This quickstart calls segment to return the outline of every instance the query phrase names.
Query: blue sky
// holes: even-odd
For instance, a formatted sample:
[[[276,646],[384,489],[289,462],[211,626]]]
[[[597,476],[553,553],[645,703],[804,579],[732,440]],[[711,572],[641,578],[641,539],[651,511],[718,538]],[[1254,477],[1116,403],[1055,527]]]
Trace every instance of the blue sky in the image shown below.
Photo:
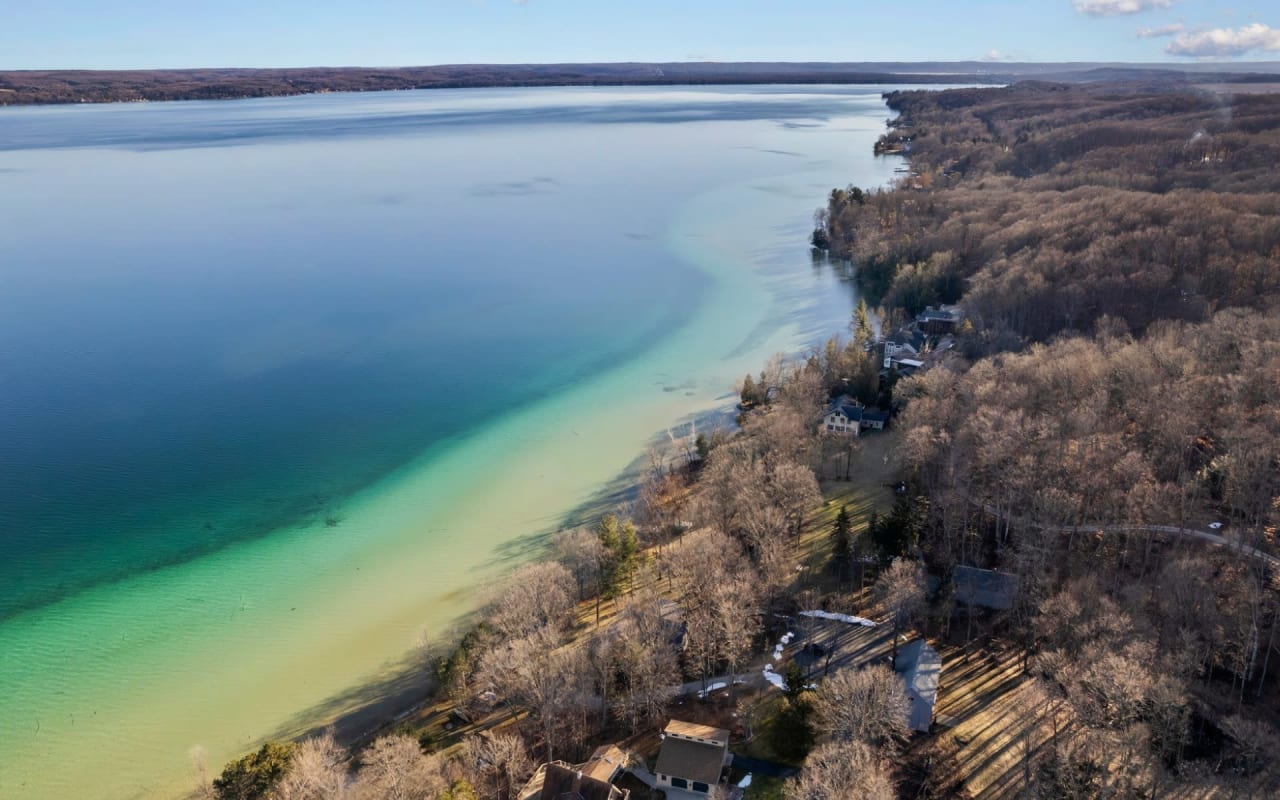
[[[731,60],[848,61],[904,60],[1169,61],[1204,59],[1280,60],[1280,4],[1250,0],[1239,6],[1212,0],[913,0],[404,0],[11,0],[0,24],[0,69],[357,65],[399,66],[448,63]]]

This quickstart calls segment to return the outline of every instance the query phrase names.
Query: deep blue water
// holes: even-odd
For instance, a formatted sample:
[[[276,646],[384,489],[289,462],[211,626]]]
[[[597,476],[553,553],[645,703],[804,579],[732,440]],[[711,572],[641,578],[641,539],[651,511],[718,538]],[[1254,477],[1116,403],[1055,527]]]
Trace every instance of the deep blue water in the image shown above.
[[[0,619],[97,583],[182,560],[293,521],[341,520],[343,498],[431,447],[646,349],[696,311],[708,279],[661,244],[675,199],[731,181],[796,169],[796,132],[881,107],[875,93],[861,88],[740,88],[730,89],[582,89],[449,91],[0,111],[0,553]]]

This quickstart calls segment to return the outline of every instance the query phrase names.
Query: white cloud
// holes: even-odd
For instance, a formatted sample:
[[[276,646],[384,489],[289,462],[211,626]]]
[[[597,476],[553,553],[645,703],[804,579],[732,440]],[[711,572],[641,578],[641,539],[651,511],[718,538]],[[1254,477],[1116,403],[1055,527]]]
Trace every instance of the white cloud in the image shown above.
[[[1172,36],[1184,32],[1186,28],[1185,24],[1178,22],[1154,28],[1140,28],[1135,34],[1140,38],[1160,38]]]
[[[1280,30],[1273,29],[1262,23],[1254,23],[1237,29],[1218,29],[1181,33],[1165,47],[1165,51],[1172,55],[1207,58],[1240,56],[1253,51],[1280,52]]]
[[[1072,0],[1073,7],[1079,13],[1095,16],[1113,16],[1134,14],[1149,10],[1168,9],[1173,5],[1173,0]]]
[[[982,61],[995,62],[1006,60],[1006,56],[997,49],[992,49],[982,56]]]

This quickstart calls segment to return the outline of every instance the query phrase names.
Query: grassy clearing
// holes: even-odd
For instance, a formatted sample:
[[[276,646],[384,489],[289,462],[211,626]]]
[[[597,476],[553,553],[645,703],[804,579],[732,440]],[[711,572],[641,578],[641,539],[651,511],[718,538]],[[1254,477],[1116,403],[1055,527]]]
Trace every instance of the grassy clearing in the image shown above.
[[[827,479],[820,482],[827,503],[819,517],[812,522],[824,523],[829,527],[842,504],[847,504],[854,519],[856,532],[859,525],[864,526],[872,510],[885,514],[891,509],[894,501],[891,485],[897,474],[899,463],[895,451],[899,435],[896,431],[866,433],[856,441],[849,481]],[[834,457],[843,463],[843,456]]]
[[[784,783],[783,779],[764,776],[753,776],[752,784],[744,791],[744,800],[782,800]]]
[[[779,693],[771,693],[748,712],[748,726],[751,738],[732,747],[734,752],[745,756],[783,763],[788,763],[788,759],[779,754],[775,748],[776,734],[775,730],[779,717],[786,706],[787,700]]]
[[[819,481],[825,503],[815,509],[807,520],[797,551],[799,570],[796,591],[809,591],[816,596],[835,596],[837,609],[854,613],[866,610],[862,589],[874,581],[875,567],[852,567],[842,583],[831,569],[832,527],[842,506],[848,508],[852,523],[851,532],[854,538],[865,535],[871,513],[886,514],[892,509],[895,498],[891,486],[897,474],[898,464],[894,455],[897,438],[895,431],[867,433],[856,442],[849,479]],[[844,456],[840,455],[841,470]]]
[[[953,751],[957,778],[973,798],[1013,798],[1025,789],[1025,757],[1047,743],[1053,733],[1051,721],[1030,695],[1031,679],[1022,673],[1020,656],[1014,647],[973,653],[966,662],[962,648],[951,647],[940,650],[945,666],[941,677],[936,717],[939,740],[949,736],[948,748]]]

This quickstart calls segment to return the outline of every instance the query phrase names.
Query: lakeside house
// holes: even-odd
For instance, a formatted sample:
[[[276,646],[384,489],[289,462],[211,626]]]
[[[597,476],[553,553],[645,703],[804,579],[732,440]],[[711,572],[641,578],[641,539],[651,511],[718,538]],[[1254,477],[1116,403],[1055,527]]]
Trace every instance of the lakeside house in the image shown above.
[[[884,341],[883,348],[883,368],[887,370],[890,369],[894,361],[903,358],[915,358],[920,355],[919,350],[910,342],[906,341],[900,342],[892,340]]]
[[[824,432],[858,437],[865,408],[858,401],[848,396],[843,396],[831,401],[818,433]]]
[[[882,378],[895,370],[900,377],[906,377],[939,361],[945,354],[956,346],[955,333],[964,319],[963,312],[957,305],[926,307],[911,323],[886,336],[878,343],[881,350]]]
[[[928,335],[940,335],[948,333],[954,333],[962,319],[962,314],[958,306],[929,306],[917,316],[916,321],[920,330]]]
[[[857,437],[863,429],[883,430],[888,422],[891,412],[866,407],[855,399],[848,396],[843,396],[831,401],[827,412],[819,426],[819,434],[824,433]]]
[[[731,757],[728,749],[729,731],[722,729],[672,719],[663,731],[662,742],[654,769],[658,787],[670,790],[680,790],[694,796],[708,797],[720,782],[724,769],[730,763]],[[677,796],[674,791],[668,791],[668,797]]]
[[[896,671],[902,675],[909,702],[909,727],[918,732],[928,732],[933,722],[942,663],[940,655],[922,639],[916,639],[900,649],[894,665]]]
[[[895,369],[901,377],[910,377],[918,370],[924,367],[924,361],[919,359],[901,358],[891,359],[890,366]]]
[[[861,428],[873,430],[882,430],[886,427],[891,412],[883,410],[868,408],[864,408],[861,421]]]
[[[615,745],[607,745],[597,749],[589,760],[576,767],[560,761],[549,762],[541,766],[519,794],[519,800],[629,800],[630,792],[612,784],[627,765],[627,755]]]

